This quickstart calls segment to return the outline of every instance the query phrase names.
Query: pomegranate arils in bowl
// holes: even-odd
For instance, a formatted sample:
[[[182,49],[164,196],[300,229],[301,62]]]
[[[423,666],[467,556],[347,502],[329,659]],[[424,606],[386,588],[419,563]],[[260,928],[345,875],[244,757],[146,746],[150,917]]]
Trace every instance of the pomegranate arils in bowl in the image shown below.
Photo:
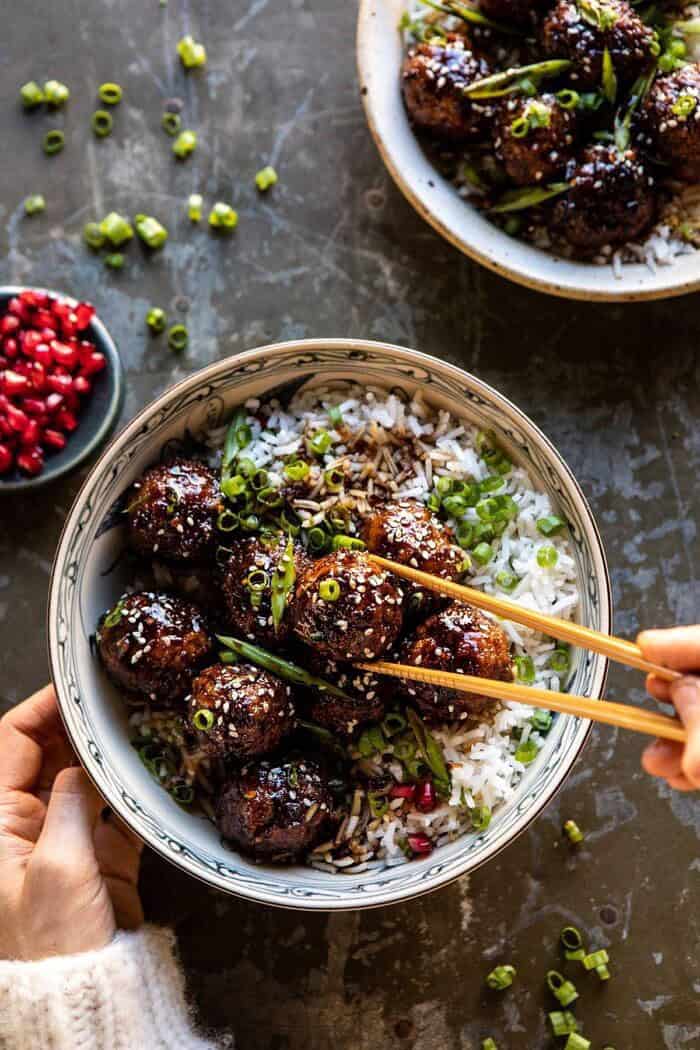
[[[80,425],[80,413],[93,388],[93,377],[106,368],[107,359],[90,338],[88,330],[95,315],[94,307],[90,303],[74,301],[38,290],[25,290],[10,297],[0,318],[0,475],[6,475],[15,468],[26,477],[37,477],[44,468],[46,455],[60,451],[66,446],[68,438]]]

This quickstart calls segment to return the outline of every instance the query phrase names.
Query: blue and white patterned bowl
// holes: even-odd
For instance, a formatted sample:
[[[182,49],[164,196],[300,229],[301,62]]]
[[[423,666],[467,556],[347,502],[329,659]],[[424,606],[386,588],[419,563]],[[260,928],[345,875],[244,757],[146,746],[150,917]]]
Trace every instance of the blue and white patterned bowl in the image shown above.
[[[429,401],[496,433],[514,460],[523,464],[569,520],[581,595],[580,621],[605,632],[611,628],[610,584],[601,539],[589,508],[571,472],[546,437],[522,412],[491,388],[460,369],[420,353],[387,344],[344,339],[290,342],[256,349],[211,365],[172,387],[139,414],[106,449],[88,477],[67,518],[53,568],[48,613],[50,660],[62,714],[75,751],[108,803],[146,843],[177,866],[217,888],[267,904],[303,909],[354,909],[397,902],[437,888],[491,859],[529,825],[554,796],[586,742],[590,723],[570,717],[557,716],[544,748],[524,777],[513,800],[498,811],[486,832],[463,837],[426,858],[390,869],[351,876],[327,874],[302,866],[277,867],[254,864],[223,846],[213,825],[205,818],[183,811],[152,779],[129,744],[126,710],[116,690],[105,678],[91,651],[90,639],[99,615],[112,604],[128,580],[114,566],[123,545],[122,528],[109,517],[116,499],[147,465],[157,460],[165,443],[217,426],[240,401],[306,382],[316,384],[342,379],[410,392],[422,386]],[[569,688],[579,694],[601,697],[608,664],[601,656],[583,654]]]

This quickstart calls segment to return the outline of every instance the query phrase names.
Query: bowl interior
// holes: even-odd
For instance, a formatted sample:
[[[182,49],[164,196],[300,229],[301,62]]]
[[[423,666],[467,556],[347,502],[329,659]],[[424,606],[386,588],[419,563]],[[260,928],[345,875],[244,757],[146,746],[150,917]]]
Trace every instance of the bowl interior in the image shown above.
[[[273,867],[253,864],[224,847],[209,820],[183,811],[153,781],[129,745],[125,707],[91,652],[91,640],[99,614],[112,605],[127,582],[117,562],[124,536],[110,511],[115,501],[146,466],[158,460],[164,445],[189,433],[196,435],[224,420],[235,406],[251,396],[288,395],[304,383],[325,384],[339,379],[410,392],[421,386],[430,402],[494,431],[516,460],[530,468],[534,484],[543,486],[570,522],[581,596],[580,619],[604,632],[610,625],[608,578],[603,551],[592,516],[568,468],[540,432],[515,407],[479,381],[456,368],[423,355],[382,344],[334,340],[294,343],[253,351],[208,367],[170,390],[137,417],[106,450],[88,478],[68,518],[55,561],[49,605],[50,655],[62,712],[75,747],[108,802],[151,845],[181,867],[220,888],[272,904],[310,908],[362,907],[409,897],[442,884],[489,858],[523,829],[557,790],[584,743],[589,725],[574,718],[558,717],[538,758],[524,778],[514,800],[499,810],[486,833],[464,837],[424,859],[385,871],[347,876],[330,875],[305,867]],[[588,653],[575,668],[571,688],[586,695],[599,696],[604,684],[606,661]]]
[[[92,391],[85,400],[79,418],[80,425],[69,437],[63,449],[46,457],[43,472],[35,477],[28,477],[16,469],[0,478],[0,493],[22,491],[42,486],[61,477],[75,468],[98,449],[111,433],[120,411],[123,393],[123,379],[121,363],[115,343],[104,324],[95,315],[89,324],[87,335],[107,358],[107,367],[92,378]],[[7,302],[25,288],[2,286],[0,290],[0,312],[4,311]],[[45,289],[35,289],[62,298],[71,298],[63,293]]]
[[[502,275],[536,289],[569,298],[608,300],[646,299],[683,294],[700,287],[700,267],[696,253],[679,257],[670,265],[658,266],[654,274],[646,264],[626,264],[619,279],[614,276],[612,267],[576,262],[559,258],[505,234],[460,197],[453,185],[443,178],[424,153],[408,122],[400,91],[400,67],[403,55],[403,40],[398,28],[399,19],[406,9],[406,0],[361,0],[358,25],[357,52],[360,83],[369,127],[386,165],[400,189],[420,214],[443,236],[463,252]]]

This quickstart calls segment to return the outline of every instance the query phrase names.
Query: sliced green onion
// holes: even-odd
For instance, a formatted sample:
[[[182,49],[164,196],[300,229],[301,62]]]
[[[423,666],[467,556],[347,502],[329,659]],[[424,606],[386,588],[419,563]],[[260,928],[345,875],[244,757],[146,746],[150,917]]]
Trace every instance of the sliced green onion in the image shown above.
[[[519,577],[512,573],[504,570],[497,573],[495,579],[496,584],[503,590],[509,593],[515,589],[520,581]]]
[[[566,88],[557,92],[555,97],[560,106],[566,110],[575,110],[579,106],[581,99],[579,93],[572,89]]]
[[[265,192],[277,183],[278,177],[274,168],[270,166],[266,166],[255,174],[255,182],[257,189],[261,192]]]
[[[568,1038],[563,1050],[590,1050],[591,1042],[576,1033],[571,1033]]]
[[[397,712],[388,712],[385,716],[381,724],[382,731],[388,739],[405,729],[407,725],[406,719]]]
[[[192,36],[188,34],[179,41],[177,45],[177,51],[185,70],[205,66],[207,57],[205,47],[201,44],[196,42]]]
[[[581,933],[575,926],[566,926],[561,930],[560,937],[561,943],[565,949],[572,951],[582,948],[584,941]]]
[[[33,194],[24,199],[24,211],[27,216],[32,216],[45,211],[46,207],[45,198],[40,194]]]
[[[329,421],[335,428],[343,423],[343,418],[341,410],[338,406],[331,406],[328,410],[328,415]]]
[[[671,108],[673,114],[679,118],[684,119],[694,112],[698,104],[698,100],[696,96],[689,94],[681,94],[673,104]]]
[[[497,1044],[495,1042],[490,1036],[482,1041],[482,1050],[498,1050]]]
[[[492,213],[500,214],[523,210],[535,206],[563,193],[569,189],[569,182],[559,182],[544,186],[525,187],[504,192],[495,205],[490,209]]]
[[[548,1017],[552,1028],[552,1032],[554,1036],[566,1036],[578,1031],[578,1024],[574,1014],[569,1011],[556,1011],[548,1013]]]
[[[371,757],[377,754],[381,754],[385,749],[386,745],[384,737],[380,729],[376,726],[372,726],[363,731],[357,742],[357,748],[360,754],[364,757]]]
[[[31,81],[24,84],[20,89],[20,96],[22,104],[25,109],[31,109],[35,108],[45,101],[44,93],[38,83]]]
[[[331,548],[334,551],[341,549],[358,550],[366,550],[366,544],[359,538],[342,534],[337,534],[332,537]]]
[[[470,810],[472,829],[478,833],[484,831],[489,827],[492,817],[492,812],[489,806],[483,805],[474,808]]]
[[[546,734],[551,727],[553,719],[552,713],[545,710],[537,709],[529,720],[533,728],[542,734]]]
[[[338,492],[342,490],[345,478],[344,472],[339,467],[332,467],[324,472],[324,483],[328,491],[333,492]]]
[[[217,528],[223,532],[233,532],[241,523],[238,516],[234,512],[229,509],[225,509],[220,512],[217,518]]]
[[[574,820],[570,819],[563,824],[563,831],[571,843],[577,845],[584,841],[584,835]]]
[[[56,80],[49,80],[44,84],[43,93],[45,101],[52,107],[59,107],[66,103],[70,97],[70,91],[66,85]]]
[[[323,601],[334,602],[340,598],[341,590],[340,585],[336,579],[327,579],[320,582],[318,590],[319,596]]]
[[[289,597],[293,590],[296,580],[296,569],[294,559],[294,545],[292,539],[290,538],[272,575],[271,584],[271,607],[274,630],[276,634],[282,622]]]
[[[166,133],[171,136],[175,136],[180,131],[181,125],[181,116],[176,113],[166,112],[162,115],[161,122],[161,126]]]
[[[566,674],[570,668],[570,655],[567,649],[561,648],[556,648],[549,657],[547,662],[549,668],[559,674]]]
[[[238,214],[229,204],[220,201],[215,203],[210,212],[208,218],[209,226],[215,229],[232,230],[238,225]]]
[[[258,492],[257,499],[263,506],[270,510],[276,509],[282,505],[283,499],[278,489],[268,486]]]
[[[536,524],[539,532],[548,537],[559,533],[566,525],[566,521],[557,515],[550,515],[545,517],[538,519]]]
[[[533,661],[530,656],[516,656],[514,660],[516,671],[517,679],[526,684],[530,684],[534,682],[535,678],[535,669]]]
[[[515,752],[514,757],[516,761],[520,762],[524,765],[528,765],[532,763],[538,755],[539,749],[537,743],[529,737],[528,740],[519,744]]]
[[[210,731],[213,726],[215,721],[215,717],[213,712],[207,708],[197,709],[192,719],[194,727],[201,731],[206,732]]]
[[[123,268],[125,261],[125,257],[123,253],[119,252],[114,252],[104,256],[104,265],[111,269],[118,270]]]
[[[188,199],[188,217],[191,222],[197,222],[201,221],[202,215],[203,197],[199,194],[191,194]]]
[[[609,969],[607,965],[601,964],[595,968],[595,972],[601,981],[606,981],[611,978],[611,974]]]
[[[422,0],[426,5],[440,12],[457,17],[468,23],[483,26],[487,26],[505,34],[514,35],[522,35],[522,31],[509,25],[488,18],[479,11],[456,2],[456,0],[446,0],[444,5],[431,0]],[[435,32],[440,40],[446,40],[445,31],[439,26],[422,23],[423,35],[423,40],[428,42],[433,38],[428,36],[429,32]],[[408,29],[413,27],[409,17]]]
[[[167,322],[165,311],[161,308],[157,307],[153,307],[147,312],[146,319],[146,324],[153,334],[160,334],[165,330]]]
[[[308,441],[309,448],[317,455],[323,455],[330,449],[332,442],[330,434],[325,430],[317,430]]]
[[[251,477],[251,485],[254,490],[259,492],[268,487],[269,479],[268,472],[263,468],[259,468],[254,471]]]
[[[487,542],[480,542],[472,551],[472,556],[479,566],[485,566],[491,559],[494,553],[491,544]]]
[[[352,700],[350,696],[333,684],[288,661],[282,659],[262,648],[234,638],[226,636],[216,635],[218,641],[237,655],[267,670],[278,677],[295,684],[311,686],[331,695],[347,700]]]
[[[310,469],[309,465],[305,462],[301,460],[297,460],[285,465],[284,469],[284,473],[291,481],[299,481],[303,480],[308,476]]]
[[[491,475],[484,479],[478,486],[480,492],[485,494],[497,491],[505,485],[505,479],[500,475]]]
[[[583,966],[588,971],[596,969],[598,966],[607,965],[609,962],[609,955],[605,949],[601,949],[585,956],[583,960]]]
[[[104,246],[106,238],[99,224],[95,222],[89,222],[84,226],[82,236],[85,243],[91,248],[96,250]]]
[[[240,526],[244,531],[255,532],[259,526],[259,520],[256,514],[249,514],[247,515],[241,515],[239,522]]]
[[[194,151],[197,145],[197,136],[192,130],[184,130],[178,135],[173,144],[172,150],[176,157],[181,160],[188,158]]]
[[[118,247],[133,238],[134,234],[133,228],[128,220],[117,212],[111,212],[100,222],[100,230],[103,235],[113,246]]]
[[[389,811],[389,802],[386,795],[381,795],[376,792],[369,791],[367,796],[370,812],[374,819],[379,819]]]
[[[93,113],[91,120],[91,126],[94,133],[97,137],[106,137],[111,134],[113,127],[113,119],[111,114],[105,110],[98,110]]]
[[[473,82],[462,89],[465,96],[470,99],[479,99],[496,97],[521,90],[522,81],[536,81],[548,77],[556,76],[568,70],[573,63],[568,60],[558,60],[554,59],[512,68],[486,77]]]
[[[245,585],[249,591],[265,591],[270,585],[270,576],[266,571],[260,568],[254,568],[248,575],[245,580]]]
[[[116,626],[120,621],[122,617],[125,602],[123,598],[120,598],[112,610],[109,611],[102,621],[102,626],[109,628]]]
[[[246,479],[242,475],[238,474],[229,478],[225,478],[221,483],[221,489],[225,496],[230,499],[234,499],[243,494],[246,490],[248,486]]]
[[[461,493],[456,493],[444,497],[442,501],[442,505],[447,514],[453,517],[461,517],[467,509],[467,503],[464,497]]]
[[[151,249],[156,250],[163,246],[168,237],[168,231],[158,220],[153,217],[142,214],[137,214],[134,219],[134,224],[138,235],[143,242]]]
[[[504,990],[511,986],[517,973],[516,969],[510,964],[496,966],[486,977],[486,983],[489,988],[496,990]]]
[[[558,557],[558,553],[555,547],[551,545],[543,545],[537,550],[536,559],[538,565],[543,568],[551,568],[557,565]]]
[[[433,774],[433,781],[437,793],[444,798],[449,798],[451,791],[451,776],[445,761],[441,746],[415,711],[407,707],[406,716],[423,759]]]
[[[175,352],[181,352],[187,347],[189,340],[188,330],[183,324],[176,324],[169,329],[168,336],[168,344],[171,350]]]
[[[606,100],[610,103],[614,103],[617,94],[618,82],[611,54],[606,46],[603,51],[602,62],[602,80],[601,84],[602,92]]]
[[[194,800],[195,793],[192,785],[185,783],[180,783],[171,788],[170,793],[174,800],[181,805],[190,805]]]
[[[98,94],[101,101],[108,105],[116,105],[122,100],[123,94],[121,86],[115,83],[108,82],[101,85],[98,90]]]
[[[331,539],[328,533],[318,526],[314,526],[309,530],[307,539],[311,551],[315,553],[320,553],[329,548]]]
[[[573,983],[569,981],[561,974],[557,971],[549,970],[546,976],[546,981],[549,988],[552,993],[562,1006],[566,1007],[575,1001],[578,997],[578,993]]]
[[[43,141],[43,150],[48,155],[53,155],[63,150],[65,143],[65,134],[60,130],[56,129],[52,129],[45,134]]]

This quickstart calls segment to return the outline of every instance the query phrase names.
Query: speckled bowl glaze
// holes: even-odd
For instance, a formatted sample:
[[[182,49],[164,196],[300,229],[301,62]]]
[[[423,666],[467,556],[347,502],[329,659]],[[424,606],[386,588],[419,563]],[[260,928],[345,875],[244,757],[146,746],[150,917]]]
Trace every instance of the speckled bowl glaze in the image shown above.
[[[700,256],[696,253],[681,257],[670,265],[659,266],[655,274],[644,264],[624,265],[620,279],[615,277],[611,266],[602,266],[563,259],[505,234],[459,195],[453,185],[442,176],[423,151],[409,124],[400,93],[400,70],[403,54],[403,42],[398,29],[399,20],[407,7],[407,0],[361,0],[358,19],[357,56],[361,91],[370,130],[387,168],[400,189],[420,215],[458,249],[503,276],[534,289],[567,298],[590,300],[627,301],[669,297],[688,293],[700,287]]]
[[[326,874],[307,867],[257,865],[226,848],[209,820],[181,809],[150,777],[129,743],[126,709],[91,652],[90,638],[100,614],[113,603],[129,579],[113,567],[124,544],[123,529],[111,511],[117,499],[146,466],[158,460],[164,445],[190,433],[196,436],[225,420],[237,404],[252,396],[286,395],[306,384],[317,385],[343,379],[411,393],[420,386],[430,402],[495,433],[514,460],[524,465],[569,521],[581,595],[580,620],[606,633],[611,627],[610,586],[601,539],[590,510],[572,474],[549,441],[523,413],[494,390],[458,368],[418,352],[381,343],[339,339],[291,342],[259,348],[211,365],[172,387],[145,409],[118,435],[93,467],[67,518],[53,567],[48,612],[50,660],[62,714],[74,748],[107,802],[145,842],[175,865],[215,887],[265,904],[304,909],[355,909],[397,902],[437,888],[491,859],[529,825],[554,796],[586,742],[590,724],[571,717],[557,717],[538,758],[525,775],[513,800],[498,810],[487,832],[466,836],[424,858],[394,868],[350,876]],[[571,689],[588,696],[601,697],[608,667],[603,657],[583,653],[572,677]]]
[[[27,491],[39,488],[72,472],[103,445],[113,430],[120,412],[123,396],[123,372],[117,347],[104,323],[95,315],[90,322],[85,334],[94,342],[96,349],[103,353],[107,361],[107,367],[93,377],[93,388],[80,413],[80,425],[70,436],[63,450],[46,457],[44,470],[36,477],[27,477],[16,470],[0,477],[0,495]],[[39,289],[28,286],[0,286],[0,315],[9,299],[26,290],[41,291],[62,299],[72,299],[65,293],[50,289]]]

